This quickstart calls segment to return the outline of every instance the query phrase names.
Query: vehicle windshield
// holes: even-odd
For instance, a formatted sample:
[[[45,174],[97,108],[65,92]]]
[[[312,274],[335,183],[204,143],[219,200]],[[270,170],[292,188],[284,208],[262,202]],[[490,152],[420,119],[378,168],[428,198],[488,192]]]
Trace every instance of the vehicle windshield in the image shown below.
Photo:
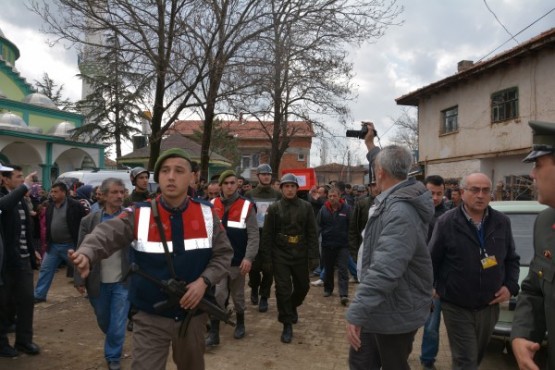
[[[529,266],[534,253],[533,242],[533,228],[537,213],[524,214],[520,214],[505,214],[510,218],[511,222],[512,231],[517,253],[520,257],[520,265]]]

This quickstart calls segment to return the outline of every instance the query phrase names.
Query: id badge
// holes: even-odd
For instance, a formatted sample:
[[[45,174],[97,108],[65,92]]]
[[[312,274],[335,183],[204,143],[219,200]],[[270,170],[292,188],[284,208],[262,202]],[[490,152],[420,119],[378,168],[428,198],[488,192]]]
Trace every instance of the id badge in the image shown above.
[[[497,265],[496,257],[494,256],[487,256],[481,260],[481,262],[483,269],[487,269],[493,267]]]

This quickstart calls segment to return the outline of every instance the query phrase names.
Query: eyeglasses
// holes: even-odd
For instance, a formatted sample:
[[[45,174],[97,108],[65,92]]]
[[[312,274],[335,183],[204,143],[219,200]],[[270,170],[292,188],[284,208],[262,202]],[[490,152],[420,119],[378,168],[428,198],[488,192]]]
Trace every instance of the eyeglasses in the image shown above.
[[[491,190],[491,188],[487,187],[483,188],[475,187],[471,187],[469,188],[463,188],[466,190],[475,195],[479,194],[477,193],[490,194]]]

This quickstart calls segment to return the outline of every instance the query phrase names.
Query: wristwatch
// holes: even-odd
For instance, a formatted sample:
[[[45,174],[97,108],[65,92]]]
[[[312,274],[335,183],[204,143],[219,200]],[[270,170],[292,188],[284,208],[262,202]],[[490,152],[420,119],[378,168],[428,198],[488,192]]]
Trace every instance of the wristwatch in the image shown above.
[[[207,290],[208,289],[211,287],[211,283],[209,279],[207,277],[203,276],[201,276],[204,282],[207,286]]]

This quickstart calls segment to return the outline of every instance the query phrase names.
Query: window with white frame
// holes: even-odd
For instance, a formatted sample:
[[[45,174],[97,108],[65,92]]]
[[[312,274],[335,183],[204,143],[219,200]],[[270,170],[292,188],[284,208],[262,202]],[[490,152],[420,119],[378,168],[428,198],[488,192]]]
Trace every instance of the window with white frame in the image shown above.
[[[305,161],[306,159],[306,157],[304,153],[298,153],[297,156],[297,160],[300,161]]]
[[[458,131],[458,106],[455,106],[442,111],[442,123],[441,134],[445,134]]]
[[[258,167],[259,163],[259,154],[247,154],[249,155],[242,155],[241,168],[244,169],[254,168]]]
[[[503,121],[511,119],[518,117],[518,87],[513,87],[511,88],[496,92],[491,95],[491,119],[492,123]]]

